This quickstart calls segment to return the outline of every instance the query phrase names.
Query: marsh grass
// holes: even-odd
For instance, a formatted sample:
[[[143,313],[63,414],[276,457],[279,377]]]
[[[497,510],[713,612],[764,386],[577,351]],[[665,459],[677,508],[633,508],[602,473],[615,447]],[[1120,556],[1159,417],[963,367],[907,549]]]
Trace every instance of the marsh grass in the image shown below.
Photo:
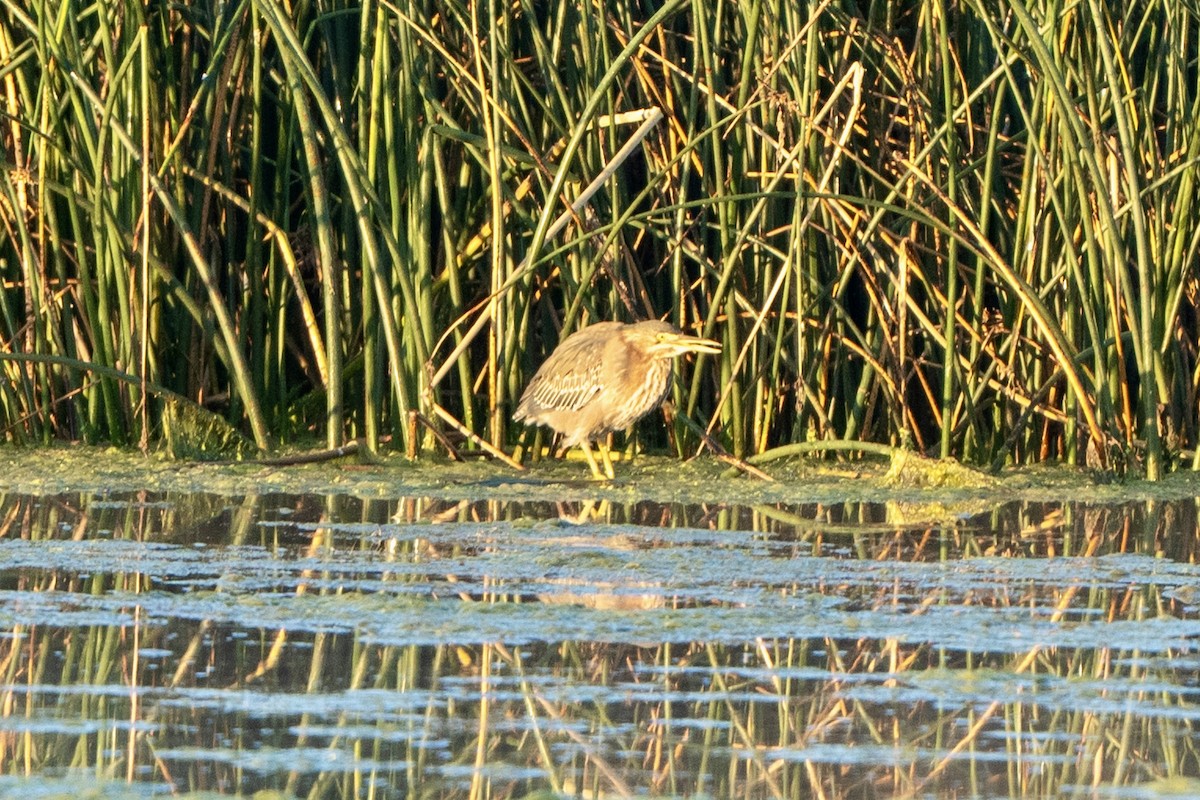
[[[349,436],[417,451],[435,445],[408,418],[440,409],[490,446],[512,449],[509,412],[527,377],[565,333],[597,319],[661,316],[725,343],[724,355],[684,366],[674,401],[740,456],[803,440],[865,440],[995,465],[1056,459],[1158,475],[1197,456],[1196,179],[1200,101],[1194,70],[1200,26],[1193,8],[1163,3],[832,2],[715,4],[672,0],[656,7],[482,2],[236,2],[201,6],[0,1],[0,75],[5,153],[1,178],[0,413],[8,440],[38,442],[60,437],[148,445],[165,437],[163,388],[224,417],[263,448],[317,436],[336,446]],[[680,449],[695,450],[694,436],[681,423],[672,429]]]

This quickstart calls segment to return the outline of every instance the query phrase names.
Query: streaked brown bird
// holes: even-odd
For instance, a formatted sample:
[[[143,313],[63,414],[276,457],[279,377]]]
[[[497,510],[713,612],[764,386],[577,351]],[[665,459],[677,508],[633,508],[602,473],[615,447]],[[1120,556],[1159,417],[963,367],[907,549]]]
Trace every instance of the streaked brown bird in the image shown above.
[[[607,446],[598,442],[604,464],[603,476],[591,451],[589,443],[609,433],[625,429],[663,403],[670,391],[674,358],[688,352],[718,354],[722,347],[714,341],[684,334],[669,323],[654,320],[635,323],[601,322],[582,329],[564,339],[537,371],[524,392],[514,413],[514,419],[547,426],[563,435],[563,446],[580,445],[595,478],[615,477]]]

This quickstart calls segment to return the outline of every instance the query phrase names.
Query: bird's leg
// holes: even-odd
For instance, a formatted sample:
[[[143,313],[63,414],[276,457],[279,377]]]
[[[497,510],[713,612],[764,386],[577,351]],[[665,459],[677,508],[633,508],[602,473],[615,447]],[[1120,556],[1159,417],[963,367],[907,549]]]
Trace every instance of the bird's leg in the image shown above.
[[[572,515],[560,515],[561,520],[570,524],[582,525],[594,520],[598,523],[604,522],[610,515],[610,500],[604,499],[599,501],[585,500],[578,514]]]
[[[605,473],[610,480],[615,479],[615,473],[607,440],[602,441],[598,440],[597,445],[601,455]]]
[[[580,444],[593,476],[596,480],[604,480],[605,476],[601,471],[590,448],[588,441],[585,438]]]

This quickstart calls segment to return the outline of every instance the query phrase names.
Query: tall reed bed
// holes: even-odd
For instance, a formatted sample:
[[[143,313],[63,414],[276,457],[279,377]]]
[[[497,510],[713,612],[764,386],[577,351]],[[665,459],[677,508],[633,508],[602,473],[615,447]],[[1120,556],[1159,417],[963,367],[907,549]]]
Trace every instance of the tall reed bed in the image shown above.
[[[0,406],[7,438],[20,441],[70,437],[150,445],[198,405],[231,422],[262,448],[317,433],[334,446],[350,436],[417,449],[426,435],[412,413],[506,449],[517,441],[508,416],[527,376],[565,333],[597,319],[661,316],[725,343],[724,356],[685,367],[675,401],[740,455],[802,440],[848,439],[907,445],[988,465],[1054,459],[1116,467],[1138,464],[1153,478],[1199,452],[1197,441],[1196,182],[1200,111],[1195,64],[1200,23],[1193,9],[1169,3],[815,2],[540,4],[528,2],[236,2],[190,5],[1,0],[0,52],[4,153],[1,201]]]

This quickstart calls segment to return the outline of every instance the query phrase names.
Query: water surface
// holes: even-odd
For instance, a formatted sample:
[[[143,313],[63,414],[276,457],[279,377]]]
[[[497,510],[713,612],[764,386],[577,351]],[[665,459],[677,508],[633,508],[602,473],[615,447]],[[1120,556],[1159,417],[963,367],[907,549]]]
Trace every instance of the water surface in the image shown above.
[[[18,491],[0,498],[0,797],[75,796],[446,797],[1137,797],[1200,794],[1197,501],[1179,490],[1169,499],[1065,501],[1034,495],[953,500],[910,491],[896,501],[696,500],[702,486],[678,502],[662,487],[639,500],[629,484],[598,491],[550,473],[508,482],[456,480],[443,494],[283,493],[242,480],[241,489]]]

